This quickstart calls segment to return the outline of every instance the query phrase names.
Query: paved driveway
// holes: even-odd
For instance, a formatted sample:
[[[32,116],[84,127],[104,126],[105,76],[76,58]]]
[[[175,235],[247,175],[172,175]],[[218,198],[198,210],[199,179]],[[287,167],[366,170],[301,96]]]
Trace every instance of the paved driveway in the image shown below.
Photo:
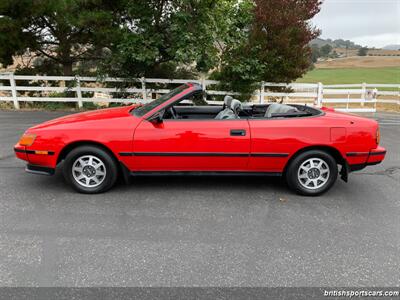
[[[53,177],[37,176],[24,173],[24,163],[14,158],[12,147],[26,128],[36,123],[62,115],[60,113],[2,111],[0,118],[0,286],[115,286],[376,286],[391,286],[399,284],[400,250],[400,115],[381,114],[371,115],[381,122],[382,144],[389,152],[384,163],[352,174],[348,184],[338,181],[332,190],[323,196],[315,198],[300,197],[291,193],[278,178],[228,178],[137,178],[135,184],[127,186],[121,184],[111,191],[100,195],[82,195],[74,192],[64,184],[62,176],[58,173]]]

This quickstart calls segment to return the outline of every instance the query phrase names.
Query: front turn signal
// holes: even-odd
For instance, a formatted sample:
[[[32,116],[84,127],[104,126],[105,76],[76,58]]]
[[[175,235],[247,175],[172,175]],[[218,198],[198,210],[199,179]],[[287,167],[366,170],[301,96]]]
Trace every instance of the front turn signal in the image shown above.
[[[25,146],[30,146],[34,143],[36,136],[35,134],[25,134],[20,138],[19,143],[20,145]]]

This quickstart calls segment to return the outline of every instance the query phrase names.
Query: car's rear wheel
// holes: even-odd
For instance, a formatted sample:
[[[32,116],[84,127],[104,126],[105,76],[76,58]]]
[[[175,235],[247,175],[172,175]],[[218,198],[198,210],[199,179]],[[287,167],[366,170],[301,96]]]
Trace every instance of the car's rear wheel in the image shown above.
[[[63,169],[63,173],[66,180],[76,191],[83,193],[92,194],[104,192],[110,189],[115,184],[117,177],[117,166],[112,156],[101,148],[93,146],[80,146],[69,152],[65,159]]]
[[[333,157],[327,152],[318,150],[311,150],[302,153],[293,159],[288,167],[286,174],[286,179],[289,186],[291,188],[301,195],[316,196],[328,191],[333,185],[337,179],[338,171],[337,163]]]

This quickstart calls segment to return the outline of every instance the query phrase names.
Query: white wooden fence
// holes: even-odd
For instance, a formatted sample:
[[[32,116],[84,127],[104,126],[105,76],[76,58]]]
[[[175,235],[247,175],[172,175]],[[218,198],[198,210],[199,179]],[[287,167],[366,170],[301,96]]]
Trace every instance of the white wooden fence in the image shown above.
[[[383,103],[400,105],[400,84],[366,84],[368,83],[354,84],[324,85],[321,83],[294,83],[290,84],[272,83],[265,83],[261,89],[261,101],[266,97],[272,97],[283,98],[283,102],[295,103],[308,103],[307,99],[315,98],[314,104],[318,106],[330,106],[334,105],[336,110],[352,112],[376,112],[376,103]],[[286,92],[265,92],[265,89],[276,87],[286,88],[290,90]],[[357,103],[359,107],[355,106]]]
[[[0,78],[0,101],[12,101],[15,109],[19,109],[19,102],[23,101],[32,102],[38,101],[45,102],[77,102],[78,107],[82,107],[84,102],[123,102],[127,103],[138,102],[147,103],[158,95],[166,93],[175,85],[190,82],[200,83],[205,91],[211,95],[235,94],[215,89],[219,81],[207,80],[165,79],[143,78],[134,80],[134,87],[124,88],[118,87],[118,84],[122,84],[127,81],[122,78],[107,78],[101,79],[94,77],[64,76],[37,76],[15,75],[11,73],[1,73]],[[359,84],[325,85],[321,83],[294,83],[290,84],[276,83],[260,83],[260,89],[256,91],[250,101],[264,103],[272,101],[277,101],[287,103],[312,103],[318,106],[333,105],[339,110],[354,112],[376,112],[376,102],[391,103],[400,106],[400,84]],[[24,85],[18,85],[22,81],[29,82]],[[123,97],[114,96],[117,93],[122,93]],[[106,87],[115,83],[116,87]],[[163,84],[163,88],[158,87]]]

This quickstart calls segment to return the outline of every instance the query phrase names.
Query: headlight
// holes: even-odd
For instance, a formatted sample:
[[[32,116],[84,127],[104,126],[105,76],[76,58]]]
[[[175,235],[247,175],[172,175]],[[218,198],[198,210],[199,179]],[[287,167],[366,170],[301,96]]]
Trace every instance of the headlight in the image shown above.
[[[25,146],[30,146],[34,143],[36,136],[35,134],[25,134],[20,138],[19,143],[20,145]]]

